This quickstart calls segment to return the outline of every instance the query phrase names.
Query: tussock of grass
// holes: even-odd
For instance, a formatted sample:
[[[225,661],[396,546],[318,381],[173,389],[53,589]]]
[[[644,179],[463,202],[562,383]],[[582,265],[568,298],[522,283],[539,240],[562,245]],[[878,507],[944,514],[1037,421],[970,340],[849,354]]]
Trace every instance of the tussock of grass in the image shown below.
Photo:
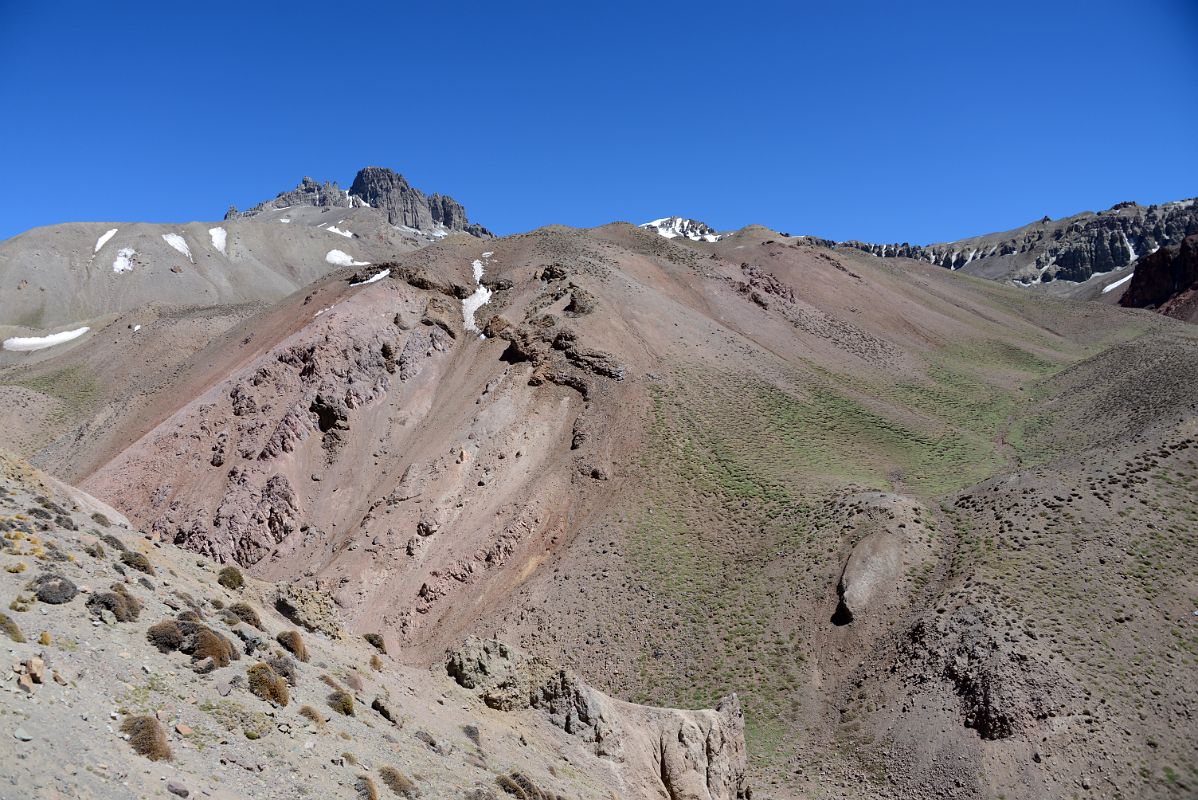
[[[421,796],[418,788],[406,775],[396,768],[391,766],[384,766],[379,769],[379,774],[382,781],[392,792],[398,796],[411,799]]]
[[[167,760],[171,759],[171,752],[167,742],[165,732],[157,719],[149,715],[136,715],[127,717],[122,721],[120,729],[124,733],[128,735],[130,744],[137,753],[153,761]]]
[[[307,662],[309,658],[302,636],[298,630],[287,630],[279,633],[276,638],[280,645],[295,657],[299,662]]]
[[[286,680],[275,672],[271,666],[263,661],[253,665],[247,669],[247,677],[248,687],[253,694],[267,701],[280,706],[286,706],[289,701],[289,692]]]
[[[323,727],[325,720],[324,716],[316,709],[309,705],[303,705],[299,710],[299,714],[314,723],[319,727]]]
[[[26,640],[17,623],[10,617],[6,614],[0,612],[0,631],[3,631],[12,641],[23,644]]]

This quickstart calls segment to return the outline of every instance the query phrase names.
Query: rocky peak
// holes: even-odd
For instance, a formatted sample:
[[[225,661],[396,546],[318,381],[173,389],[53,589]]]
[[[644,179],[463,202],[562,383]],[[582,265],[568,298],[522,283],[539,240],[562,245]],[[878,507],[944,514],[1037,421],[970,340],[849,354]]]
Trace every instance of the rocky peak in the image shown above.
[[[388,168],[371,166],[359,171],[349,191],[350,195],[358,197],[373,207],[385,212],[390,224],[406,226],[423,230],[442,228],[453,231],[463,231],[479,237],[489,237],[491,233],[481,226],[469,223],[463,206],[451,197],[435,193],[430,196],[411,186],[403,176]]]
[[[239,212],[232,205],[226,214],[224,219],[245,218],[256,216],[266,211],[294,206],[337,207],[349,207],[354,204],[347,192],[339,188],[335,181],[320,183],[305,175],[295,189],[279,193],[273,200],[263,202],[243,212]]]
[[[485,227],[468,221],[464,207],[451,197],[437,193],[428,196],[410,185],[402,175],[383,167],[366,167],[357,173],[349,190],[341,189],[336,182],[318,182],[305,175],[296,188],[279,194],[275,198],[240,212],[231,205],[224,219],[249,218],[268,211],[295,206],[336,207],[373,207],[386,214],[389,224],[427,231],[462,231],[478,237],[488,237],[492,235]]]
[[[660,235],[666,238],[675,238],[680,236],[695,241],[714,242],[720,240],[720,235],[711,227],[700,221],[674,216],[643,223],[640,227],[655,231]]]

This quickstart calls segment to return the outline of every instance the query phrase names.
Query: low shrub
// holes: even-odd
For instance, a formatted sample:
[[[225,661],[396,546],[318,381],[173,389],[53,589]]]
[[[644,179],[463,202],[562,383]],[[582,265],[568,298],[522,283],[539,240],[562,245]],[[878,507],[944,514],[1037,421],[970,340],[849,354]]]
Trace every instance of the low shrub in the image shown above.
[[[102,541],[114,549],[120,552],[125,552],[127,548],[122,541],[110,533],[106,533],[100,537]]]
[[[149,715],[136,715],[127,717],[123,720],[120,727],[121,731],[129,736],[129,741],[135,752],[153,761],[166,760],[171,759],[171,752],[167,742],[165,732],[157,719]]]
[[[155,575],[155,570],[147,557],[142,553],[126,550],[119,556],[122,563],[132,569],[134,569],[149,575]]]
[[[184,643],[184,636],[177,621],[173,619],[167,619],[150,626],[147,630],[146,637],[151,644],[162,653],[177,652]]]
[[[240,621],[250,625],[260,630],[265,630],[259,616],[255,610],[247,604],[242,602],[230,604],[227,610]]]
[[[231,590],[240,590],[244,585],[244,579],[242,574],[236,566],[229,565],[224,567],[219,571],[217,580],[220,585]]]
[[[104,610],[109,611],[118,622],[129,622],[138,620],[143,605],[127,591],[123,584],[113,584],[110,591],[103,591],[92,594],[86,604],[89,610],[98,613]]]
[[[324,716],[316,709],[309,705],[303,705],[299,710],[299,714],[312,722],[318,726],[323,726],[325,722]]]
[[[43,573],[31,581],[28,587],[33,592],[38,601],[52,605],[64,604],[70,602],[79,593],[74,583],[66,577],[51,573]]]
[[[386,654],[386,646],[383,637],[377,633],[366,633],[363,637],[367,642],[377,649],[381,653]]]
[[[241,656],[240,652],[227,638],[206,626],[195,624],[194,644],[191,648],[193,661],[199,661],[210,656],[217,668],[226,666],[233,660],[239,660]]]
[[[391,766],[384,766],[379,769],[380,777],[384,784],[396,795],[406,798],[416,798],[420,796],[420,792],[416,785],[402,772]]]
[[[332,692],[327,698],[328,706],[338,713],[346,716],[350,716],[354,715],[354,701],[352,695],[342,690]]]
[[[309,658],[302,636],[298,630],[287,630],[279,633],[276,638],[280,645],[290,653],[298,660],[302,662],[307,662]]]
[[[271,666],[264,662],[260,662],[247,669],[247,680],[249,690],[257,696],[272,703],[285,707],[289,701],[289,694],[286,680],[277,674]]]

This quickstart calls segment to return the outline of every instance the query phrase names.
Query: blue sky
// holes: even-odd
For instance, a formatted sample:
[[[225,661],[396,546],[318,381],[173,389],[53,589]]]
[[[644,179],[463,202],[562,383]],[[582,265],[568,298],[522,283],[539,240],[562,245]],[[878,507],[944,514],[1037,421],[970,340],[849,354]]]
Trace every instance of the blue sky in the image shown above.
[[[503,234],[555,223],[585,226],[681,213],[725,229],[756,222],[789,232],[880,241],[931,242],[1013,227],[1047,214],[1056,217],[1129,199],[1150,203],[1198,195],[1198,6],[1190,0],[1056,2],[600,3],[223,3],[49,3],[0,1],[0,95],[5,113],[0,161],[5,182],[0,237],[59,221],[180,221],[218,219],[230,202],[243,208],[293,186],[304,174],[348,184],[361,165],[392,166],[421,189],[452,194],[474,219]]]

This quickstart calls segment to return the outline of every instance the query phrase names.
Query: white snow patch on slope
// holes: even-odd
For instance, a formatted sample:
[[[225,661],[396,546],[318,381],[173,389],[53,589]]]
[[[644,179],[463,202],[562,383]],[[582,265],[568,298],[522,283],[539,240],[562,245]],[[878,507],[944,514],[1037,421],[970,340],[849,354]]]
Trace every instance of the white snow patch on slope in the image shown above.
[[[42,337],[15,337],[4,340],[3,349],[11,351],[36,351],[70,341],[81,336],[90,330],[89,326]]]
[[[1103,288],[1101,293],[1105,294],[1114,290],[1130,281],[1134,275],[1134,272]]]
[[[371,262],[361,261],[355,261],[349,254],[337,249],[329,251],[326,256],[326,261],[331,264],[339,266],[362,266],[369,265]]]
[[[367,285],[383,279],[390,275],[391,270],[389,268],[383,270],[367,279],[359,282],[353,282],[349,284],[352,287]]]
[[[132,258],[136,255],[136,251],[132,248],[127,247],[119,250],[116,258],[113,263],[113,270],[115,274],[120,274],[132,271],[133,267]]]
[[[116,234],[118,230],[117,228],[113,228],[101,235],[96,242],[93,253],[96,253]]]
[[[330,225],[326,230],[345,237],[348,238],[354,238],[355,235],[351,232],[337,228],[337,227]]]
[[[279,223],[287,224],[291,222],[291,219],[287,218],[283,218],[279,219]]]
[[[222,227],[209,228],[209,232],[213,247],[226,256],[227,231]]]
[[[173,233],[162,234],[163,240],[174,249],[184,255],[193,263],[194,263],[189,247],[184,239],[181,235]]]
[[[479,333],[480,338],[485,338],[477,328],[474,317],[477,310],[491,300],[492,291],[481,283],[484,272],[484,263],[476,258],[472,263],[472,270],[477,286],[475,291],[468,297],[462,300],[464,328],[469,331]]]

